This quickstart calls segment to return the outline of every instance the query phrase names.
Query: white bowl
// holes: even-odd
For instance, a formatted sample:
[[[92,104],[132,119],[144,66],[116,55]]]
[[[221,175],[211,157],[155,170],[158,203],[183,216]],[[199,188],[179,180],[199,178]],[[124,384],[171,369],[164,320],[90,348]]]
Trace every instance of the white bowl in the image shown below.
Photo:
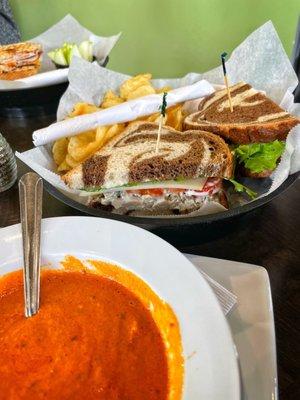
[[[181,331],[185,361],[184,400],[240,400],[240,385],[238,368],[234,345],[228,325],[216,298],[209,286],[193,265],[182,254],[169,244],[158,237],[140,228],[114,220],[89,217],[61,217],[42,220],[42,263],[51,263],[56,267],[67,253],[80,258],[101,259],[115,263],[135,273],[151,286],[154,291],[172,307],[177,316]],[[22,267],[22,245],[20,224],[0,229],[0,275]]]

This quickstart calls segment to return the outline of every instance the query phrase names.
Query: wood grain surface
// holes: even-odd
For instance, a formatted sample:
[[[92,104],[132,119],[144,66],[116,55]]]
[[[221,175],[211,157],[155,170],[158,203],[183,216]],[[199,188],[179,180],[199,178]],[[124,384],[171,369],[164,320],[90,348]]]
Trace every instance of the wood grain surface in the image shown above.
[[[274,200],[257,211],[249,214],[228,226],[229,222],[224,222],[224,226],[218,224],[217,232],[204,238],[199,239],[199,243],[191,246],[178,247],[180,250],[189,253],[256,264],[266,267],[270,277],[275,316],[280,400],[293,400],[300,399],[300,387],[299,376],[300,356],[299,352],[300,332],[299,320],[300,308],[299,266],[300,262],[300,213],[299,209],[300,199],[300,179],[294,185]],[[32,147],[31,136],[33,130],[47,125],[55,119],[54,114],[37,117],[17,118],[0,118],[0,131],[6,138],[14,150],[23,151]],[[14,224],[19,222],[19,210],[17,184],[8,191],[0,194],[0,227]],[[80,213],[63,204],[44,192],[43,217],[74,215],[79,215]],[[19,176],[28,170],[25,166],[18,163],[19,169]],[[214,230],[214,225],[209,229]]]

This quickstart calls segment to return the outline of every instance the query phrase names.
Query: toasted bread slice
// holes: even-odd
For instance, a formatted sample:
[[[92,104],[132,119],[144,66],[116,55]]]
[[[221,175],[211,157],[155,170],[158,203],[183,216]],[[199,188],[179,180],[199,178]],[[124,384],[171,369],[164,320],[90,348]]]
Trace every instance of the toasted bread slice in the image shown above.
[[[198,111],[186,117],[184,124],[184,130],[197,129],[212,132],[219,135],[233,143],[243,144],[255,142],[268,142],[276,140],[284,140],[291,129],[300,122],[300,120],[286,112],[270,99],[260,92],[254,89],[248,84],[241,82],[229,88],[230,90],[233,106],[233,113],[230,109],[226,90],[220,90],[205,98],[199,105]]]
[[[19,43],[2,46],[0,46],[0,79],[7,80],[13,80],[27,77],[33,75],[37,73],[40,66],[40,59],[42,52],[42,48],[40,44],[38,44],[27,42]]]
[[[31,42],[21,42],[17,43],[13,43],[5,45],[1,45],[0,48],[0,61],[4,52],[9,52],[13,53],[20,52],[29,52],[36,51],[36,50],[40,51],[42,50],[42,46],[40,44]]]
[[[39,62],[38,64],[34,65],[27,66],[15,69],[11,71],[6,72],[2,71],[0,71],[0,80],[13,80],[25,78],[34,75],[38,72],[40,66]]]
[[[195,131],[179,132],[169,127],[163,127],[158,153],[155,152],[158,129],[158,124],[141,121],[131,125],[86,161],[63,176],[64,181],[70,188],[88,190],[117,187],[129,184],[153,181],[162,181],[178,179],[188,179],[202,177],[217,177],[231,178],[233,171],[233,159],[229,148],[223,139],[209,132]]]

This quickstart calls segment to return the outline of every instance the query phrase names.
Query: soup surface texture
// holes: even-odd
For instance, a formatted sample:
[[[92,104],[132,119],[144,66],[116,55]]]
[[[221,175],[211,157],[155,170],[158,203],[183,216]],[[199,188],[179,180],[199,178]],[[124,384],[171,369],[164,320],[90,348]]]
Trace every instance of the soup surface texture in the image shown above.
[[[118,282],[105,276],[79,271],[43,270],[41,276],[41,306],[38,314],[31,318],[24,318],[23,288],[22,271],[17,271],[0,278],[0,400],[37,400],[41,399],[54,400],[76,399],[135,400],[164,400],[169,399],[170,384],[168,374],[168,364],[166,347],[160,331],[149,310],[133,292]]]

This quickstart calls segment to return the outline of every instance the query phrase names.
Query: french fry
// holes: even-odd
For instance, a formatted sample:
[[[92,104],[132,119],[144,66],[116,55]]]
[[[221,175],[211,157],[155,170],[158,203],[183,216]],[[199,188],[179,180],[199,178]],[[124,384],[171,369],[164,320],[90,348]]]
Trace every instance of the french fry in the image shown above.
[[[67,154],[66,159],[67,160],[65,160],[68,165],[72,168],[74,168],[81,163],[77,161],[69,154]]]
[[[89,131],[84,133],[71,137],[69,141],[68,148],[68,153],[72,158],[78,162],[81,162],[96,150],[99,146],[95,139],[96,135],[96,131]]]
[[[156,114],[151,114],[150,116],[146,117],[147,119],[147,121],[152,122],[158,122],[159,120],[159,118],[160,114],[158,113],[154,113]]]
[[[103,100],[101,104],[101,108],[108,108],[122,103],[124,100],[113,92],[112,90],[109,90],[104,96]]]
[[[76,103],[72,111],[69,116],[69,117],[73,117],[81,115],[95,112],[100,110],[100,108],[90,104],[86,103]]]
[[[110,126],[107,132],[105,143],[109,141],[110,139],[119,134],[125,129],[125,124],[115,124],[111,126]]]
[[[70,170],[71,169],[72,169],[70,165],[65,161],[67,160],[65,160],[60,164],[58,165],[57,170],[58,172],[62,173],[62,172],[64,173]]]
[[[149,74],[140,74],[138,75],[133,77],[125,81],[120,87],[120,96],[125,100],[127,100],[129,95],[140,87],[146,85],[151,86],[150,81],[153,75]]]
[[[173,89],[169,86],[165,86],[159,89],[156,89],[156,93],[159,94],[161,93],[168,92]]]
[[[182,111],[182,105],[176,105],[169,108],[166,113],[167,118],[165,124],[177,130],[181,131],[182,129],[183,114]]]
[[[127,100],[131,100],[137,98],[156,93],[154,88],[150,85],[144,85],[139,87],[127,95]]]
[[[104,145],[107,132],[109,128],[109,126],[101,126],[96,129],[96,140],[99,145]]]
[[[113,124],[115,125],[107,126],[102,126],[97,128],[96,133],[96,140],[100,145],[99,149],[100,148],[105,144],[113,137],[122,132],[125,128],[125,124]]]
[[[54,143],[52,150],[54,160],[57,165],[60,165],[64,161],[68,151],[68,144],[69,140],[66,138],[61,138]]]

